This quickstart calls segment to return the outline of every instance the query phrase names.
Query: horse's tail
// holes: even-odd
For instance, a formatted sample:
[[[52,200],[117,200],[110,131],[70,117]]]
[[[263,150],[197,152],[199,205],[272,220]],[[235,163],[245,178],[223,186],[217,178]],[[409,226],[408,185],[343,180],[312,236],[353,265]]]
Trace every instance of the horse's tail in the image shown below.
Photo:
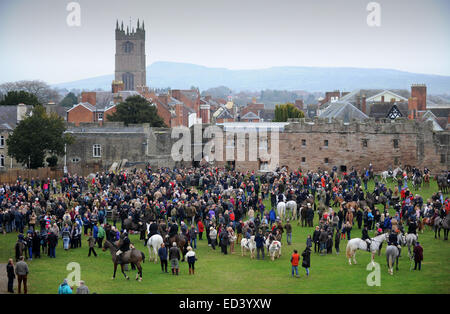
[[[145,263],[145,255],[141,250],[142,262]]]
[[[388,264],[390,270],[392,267],[393,262],[392,255],[393,254],[389,254],[388,257]]]

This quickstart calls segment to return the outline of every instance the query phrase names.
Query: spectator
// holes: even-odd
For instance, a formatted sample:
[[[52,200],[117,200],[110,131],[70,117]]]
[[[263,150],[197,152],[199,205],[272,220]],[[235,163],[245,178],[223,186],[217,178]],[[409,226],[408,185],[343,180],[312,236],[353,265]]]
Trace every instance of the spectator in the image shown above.
[[[89,238],[87,240],[89,246],[89,250],[88,257],[92,256],[91,255],[92,252],[96,258],[97,256],[97,255],[95,251],[95,240],[92,235],[92,231],[89,231]]]
[[[297,250],[294,249],[293,253],[290,260],[291,262],[292,269],[291,274],[292,278],[293,276],[294,278],[294,270],[296,274],[295,276],[298,277],[299,277],[298,272],[298,266],[300,257]]]
[[[418,241],[416,244],[413,251],[415,264],[414,270],[417,270],[417,266],[419,266],[419,272],[421,269],[421,263],[423,259],[423,249]]]
[[[256,246],[257,252],[257,259],[260,259],[260,251],[262,254],[262,259],[264,260],[265,255],[264,254],[264,241],[265,243],[264,237],[261,230],[259,230],[259,231],[255,237]]]
[[[191,249],[193,248],[189,246],[187,248],[188,253],[187,251],[186,257],[188,262],[189,268],[189,274],[195,275],[195,263],[197,259],[196,256],[195,252]]]
[[[10,258],[8,261],[7,268],[6,266],[7,272],[8,282],[7,287],[7,291],[10,293],[14,293],[13,287],[14,283],[15,276],[14,269],[13,259]]]
[[[168,264],[167,259],[167,248],[166,248],[164,243],[161,243],[161,247],[158,250],[158,255],[160,259],[161,264],[161,268],[162,272],[168,273],[167,268]]]
[[[310,261],[310,257],[311,251],[309,247],[306,247],[302,254],[303,259],[302,266],[303,267],[305,268],[307,277],[309,276]]]
[[[64,279],[63,283],[59,286],[58,290],[58,294],[72,294],[72,289],[69,287],[67,279]]]
[[[17,275],[18,283],[18,291],[19,295],[21,292],[21,288],[23,282],[23,286],[24,294],[27,294],[27,278],[29,271],[28,266],[24,260],[24,256],[20,256],[19,261],[16,265],[15,270],[15,274]]]
[[[76,294],[89,294],[89,289],[85,284],[85,282],[81,280],[80,282],[80,286],[78,288],[77,286]]]
[[[210,228],[209,237],[211,241],[211,245],[214,250],[215,250],[217,234],[217,230],[212,226]]]
[[[173,242],[172,246],[169,251],[169,257],[171,264],[172,274],[175,275],[175,273],[178,277],[179,271],[179,265],[180,253],[176,243],[177,242]]]

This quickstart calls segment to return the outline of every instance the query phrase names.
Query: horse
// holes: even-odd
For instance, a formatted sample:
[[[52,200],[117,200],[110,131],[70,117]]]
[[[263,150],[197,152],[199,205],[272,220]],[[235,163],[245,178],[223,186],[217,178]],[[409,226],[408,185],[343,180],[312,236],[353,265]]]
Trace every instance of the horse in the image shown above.
[[[21,241],[17,241],[14,248],[15,248],[15,254],[16,262],[18,262],[20,257],[23,256],[26,258],[27,258],[28,251],[27,248],[26,244]],[[25,257],[23,254],[25,251]]]
[[[411,251],[411,247],[415,248],[414,247],[418,239],[418,237],[416,234],[412,233],[407,233],[407,234],[402,236],[404,240],[402,241],[405,241],[401,244],[404,246],[407,245],[408,247],[408,256],[411,260],[413,256],[413,255]]]
[[[414,189],[420,189],[420,188],[422,184],[422,176],[420,175],[414,175],[413,178],[412,182],[413,184]]]
[[[425,187],[429,187],[430,185],[430,176],[427,172],[425,175],[424,173],[423,180],[423,186]]]
[[[348,259],[350,266],[352,257],[355,264],[357,264],[355,256],[357,249],[367,251],[367,247],[368,243],[366,241],[359,238],[354,238],[347,242],[346,255]],[[381,244],[388,239],[388,232],[375,237],[371,239],[370,247],[369,248],[372,254],[371,259],[373,265],[374,259],[375,254],[379,249]]]
[[[279,258],[281,255],[281,242],[279,241],[273,240],[269,247],[269,253],[272,261],[274,261],[275,258]]]
[[[277,205],[277,211],[278,215],[282,221],[284,219],[286,211],[286,203],[284,202],[279,202]]]
[[[437,234],[438,235],[440,239],[440,230],[443,229],[444,229],[444,240],[448,240],[448,235],[450,227],[450,211],[446,216],[445,218],[437,217],[435,219],[434,223],[435,239],[437,238]]]
[[[299,215],[297,225],[300,225],[300,221],[301,222],[301,226],[307,226],[307,207],[305,206],[301,206],[299,210]]]
[[[288,211],[290,212],[289,218],[291,219],[294,218],[294,220],[297,216],[297,205],[296,201],[292,200],[286,202],[285,207],[286,212]],[[286,213],[286,217],[287,217],[287,213]]]
[[[122,228],[128,231],[132,230],[135,231],[139,231],[141,234],[142,237],[142,233],[145,232],[146,228],[146,225],[142,222],[137,223],[133,222],[133,220],[129,218],[125,218],[123,224]]]
[[[170,237],[167,234],[165,240],[166,247],[172,247],[172,243],[174,242],[178,245],[177,246],[181,252],[182,257],[181,261],[185,262],[185,255],[187,252],[187,237],[182,234],[177,234]]]
[[[390,275],[393,275],[393,264],[395,260],[396,268],[397,272],[398,270],[399,250],[396,245],[388,245],[386,249],[386,258],[388,267],[388,271]]]
[[[151,236],[146,245],[147,245],[149,252],[149,261],[152,261],[153,257],[152,256],[152,250],[153,252],[154,258],[154,262],[157,263],[158,257],[158,250],[163,242],[163,240],[162,236],[158,234],[153,234],[155,235]],[[150,249],[152,248],[153,250]]]
[[[435,178],[437,182],[439,188],[444,194],[448,193],[448,187],[449,183],[448,182],[447,175],[445,174],[437,174]]]
[[[124,265],[130,263],[137,266],[138,272],[136,275],[136,280],[142,281],[142,269],[141,262],[145,262],[145,257],[144,253],[132,247],[131,249],[123,253],[122,258],[122,263],[120,263],[122,273],[127,280],[129,280],[129,276],[125,274],[124,269]],[[111,254],[113,265],[114,263],[114,271],[112,279],[115,279],[116,272],[119,262],[119,258],[116,254],[119,248],[114,244],[107,240],[106,240],[103,246],[102,250],[105,251],[109,249]]]
[[[241,248],[242,256],[246,255],[245,254],[245,250],[249,250],[251,255],[250,255],[252,260],[254,257],[255,252],[256,248],[255,236],[251,235],[250,239],[243,238],[241,241]]]

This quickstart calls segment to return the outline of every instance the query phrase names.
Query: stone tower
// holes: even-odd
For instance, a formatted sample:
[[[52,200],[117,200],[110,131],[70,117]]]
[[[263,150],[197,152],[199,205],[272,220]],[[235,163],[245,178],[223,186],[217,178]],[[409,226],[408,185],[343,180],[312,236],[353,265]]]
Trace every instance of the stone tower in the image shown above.
[[[126,32],[122,21],[120,29],[118,21],[116,23],[115,35],[116,43],[115,66],[115,81],[119,81],[123,82],[123,90],[135,90],[139,87],[146,86],[146,67],[145,44],[145,36],[144,21],[141,26],[138,19],[136,29],[130,29],[131,26],[127,26]]]

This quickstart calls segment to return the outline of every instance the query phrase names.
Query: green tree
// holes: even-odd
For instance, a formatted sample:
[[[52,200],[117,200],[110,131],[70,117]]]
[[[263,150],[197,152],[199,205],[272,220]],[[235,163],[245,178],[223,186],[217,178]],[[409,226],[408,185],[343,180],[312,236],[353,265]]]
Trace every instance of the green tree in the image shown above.
[[[78,103],[78,99],[74,93],[70,92],[63,98],[63,99],[60,103],[61,106],[68,107],[72,107],[73,105]]]
[[[296,107],[291,103],[285,103],[287,104],[282,104],[276,105],[275,110],[275,117],[274,122],[286,122],[290,118],[304,118],[304,112]]]
[[[11,105],[9,106],[18,105],[19,103],[23,103],[27,105],[31,105],[34,106],[39,104],[38,98],[35,95],[25,91],[9,91],[4,97],[2,101],[0,101],[0,105]]]
[[[59,156],[64,156],[64,148],[66,144],[72,144],[74,140],[69,134],[65,134],[66,127],[63,119],[59,117],[56,113],[47,114],[44,107],[41,104],[34,107],[31,117],[27,117],[18,124],[11,136],[9,136],[6,142],[8,147],[8,155],[14,158],[20,163],[34,169],[40,167],[44,166],[44,159],[46,155]]]
[[[135,124],[148,123],[153,127],[166,127],[164,121],[157,113],[157,108],[144,98],[138,95],[129,97],[123,102],[119,103],[116,107],[116,111],[112,114],[107,116],[107,120],[111,121],[120,122],[124,122],[125,125],[131,124]]]

